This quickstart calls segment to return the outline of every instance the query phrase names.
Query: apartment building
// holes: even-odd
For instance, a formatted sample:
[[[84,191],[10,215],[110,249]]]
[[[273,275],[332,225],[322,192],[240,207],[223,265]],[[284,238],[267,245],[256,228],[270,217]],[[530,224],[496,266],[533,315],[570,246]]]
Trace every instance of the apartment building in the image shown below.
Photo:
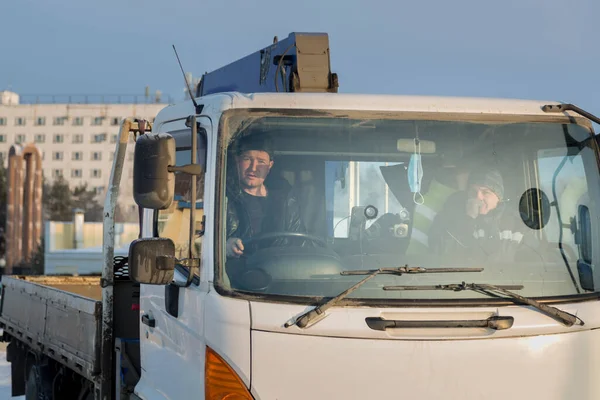
[[[142,118],[152,121],[160,109],[168,104],[140,96],[140,98],[123,98],[116,96],[111,98],[93,97],[54,97],[43,99],[31,99],[26,104],[16,92],[0,91],[0,154],[6,168],[9,149],[14,144],[23,144],[34,143],[41,153],[44,178],[48,183],[60,176],[64,177],[72,187],[85,183],[103,198],[108,184],[119,129],[122,119],[127,117]],[[129,145],[122,181],[132,178],[133,146]],[[122,185],[121,190],[122,205],[133,206],[132,185]]]

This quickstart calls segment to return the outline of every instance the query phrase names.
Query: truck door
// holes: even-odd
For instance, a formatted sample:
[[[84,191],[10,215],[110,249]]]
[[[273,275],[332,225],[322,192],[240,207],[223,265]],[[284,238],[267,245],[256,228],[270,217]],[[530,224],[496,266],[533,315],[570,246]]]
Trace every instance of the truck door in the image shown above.
[[[200,281],[199,270],[195,268],[191,270],[194,279],[189,287],[179,287],[173,284],[165,286],[141,285],[140,304],[140,313],[142,320],[140,327],[140,342],[142,375],[135,391],[144,399],[181,399],[194,397],[193,393],[201,393],[203,383],[202,379],[204,367],[204,346],[202,317],[205,297],[208,291],[208,284]],[[204,259],[202,241],[205,179],[197,177],[197,199],[195,207],[191,204],[191,179],[192,175],[176,174],[175,185],[175,200],[169,209],[156,212],[151,236],[169,238],[174,241],[177,259],[187,258],[190,240],[190,213],[194,208],[196,224],[196,235],[192,241],[194,257]],[[179,166],[191,163],[191,129],[185,126],[185,119],[163,125],[159,131],[171,133],[176,141],[176,164]],[[212,126],[209,118],[199,117],[197,161],[207,168],[206,156],[211,138]],[[176,265],[175,280],[184,283],[190,273],[190,268],[180,265]],[[213,171],[206,171],[208,177]],[[144,232],[150,236],[146,228]]]

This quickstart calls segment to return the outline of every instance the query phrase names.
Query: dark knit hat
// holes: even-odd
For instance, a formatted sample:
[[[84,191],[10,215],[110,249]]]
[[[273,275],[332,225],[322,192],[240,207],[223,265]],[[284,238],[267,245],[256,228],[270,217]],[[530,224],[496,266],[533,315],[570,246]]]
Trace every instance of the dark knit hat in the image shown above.
[[[235,144],[236,154],[239,155],[247,151],[254,150],[264,151],[268,153],[271,159],[273,159],[274,153],[272,144],[271,140],[268,136],[262,135],[247,135],[239,138]]]
[[[486,187],[493,191],[499,198],[501,201],[504,197],[504,189],[503,180],[501,175],[498,170],[492,169],[484,169],[482,170],[476,170],[472,172],[469,177],[469,184],[473,185],[473,184]]]

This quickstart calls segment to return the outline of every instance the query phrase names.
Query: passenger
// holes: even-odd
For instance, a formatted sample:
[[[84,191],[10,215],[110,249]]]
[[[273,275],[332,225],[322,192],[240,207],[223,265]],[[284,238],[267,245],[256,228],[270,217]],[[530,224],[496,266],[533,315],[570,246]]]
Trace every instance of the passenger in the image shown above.
[[[466,182],[463,183],[463,177],[468,171],[464,163],[453,163],[447,166],[443,165],[432,169],[432,177],[431,181],[427,186],[426,191],[423,196],[423,202],[415,206],[413,213],[413,218],[410,237],[411,239],[406,252],[407,255],[414,254],[429,254],[429,234],[432,223],[437,213],[441,211],[450,196],[460,190],[464,190],[466,186]]]
[[[461,260],[488,260],[492,257],[498,259],[513,259],[518,245],[523,240],[523,233],[514,230],[519,226],[514,216],[510,216],[507,212],[504,201],[504,187],[502,177],[498,171],[493,169],[475,171],[470,174],[467,189],[451,195],[446,202],[443,208],[433,221],[429,235],[430,249],[436,254],[450,257],[454,256]]]
[[[305,228],[300,216],[300,211],[297,199],[291,195],[291,187],[288,182],[283,179],[267,179],[273,165],[273,150],[269,139],[252,136],[240,139],[236,145],[235,162],[237,169],[237,183],[228,189],[227,232],[226,252],[228,257],[240,257],[244,252],[244,240],[265,232],[305,232]]]

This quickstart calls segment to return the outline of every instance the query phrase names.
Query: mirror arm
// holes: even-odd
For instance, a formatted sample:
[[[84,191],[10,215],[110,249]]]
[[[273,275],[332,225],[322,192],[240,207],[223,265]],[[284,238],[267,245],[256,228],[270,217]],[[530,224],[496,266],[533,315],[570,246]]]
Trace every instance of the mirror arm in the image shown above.
[[[197,195],[197,179],[193,178],[191,180],[191,192],[190,215],[190,227],[188,247],[188,258],[193,260],[194,256],[195,219]],[[191,143],[191,167],[197,164],[197,137],[198,129],[196,117],[197,116],[193,115],[190,118],[192,132]],[[190,265],[188,276],[184,287],[189,287],[193,280],[193,267]],[[183,168],[189,167],[189,164],[180,168]]]
[[[569,103],[570,104],[566,104],[550,105],[550,104],[542,106],[542,111],[549,113],[556,113],[568,111],[573,111],[598,124],[600,124],[600,118],[584,110],[579,107]]]
[[[186,164],[188,165],[178,166],[168,166],[168,172],[180,172],[196,176],[201,175],[203,172],[203,167],[198,164]]]

